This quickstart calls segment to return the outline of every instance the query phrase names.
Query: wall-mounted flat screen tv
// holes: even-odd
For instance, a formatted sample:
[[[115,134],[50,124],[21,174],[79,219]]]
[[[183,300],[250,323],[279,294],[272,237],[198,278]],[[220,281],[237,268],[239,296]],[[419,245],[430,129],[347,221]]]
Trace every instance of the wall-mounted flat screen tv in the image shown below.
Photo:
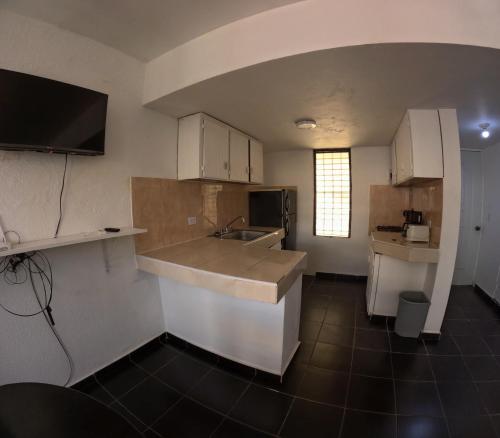
[[[9,150],[21,150],[88,155],[103,155],[105,147],[105,131],[108,95],[77,86],[27,74],[0,69],[0,149]]]

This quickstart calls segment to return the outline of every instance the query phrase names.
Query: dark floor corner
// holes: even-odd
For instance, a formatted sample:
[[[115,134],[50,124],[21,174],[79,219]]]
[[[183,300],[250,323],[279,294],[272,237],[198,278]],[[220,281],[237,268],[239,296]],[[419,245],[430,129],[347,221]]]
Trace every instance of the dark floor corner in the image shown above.
[[[147,437],[330,437],[411,438],[500,437],[500,314],[494,304],[470,287],[453,287],[439,341],[408,340],[393,334],[393,319],[383,318],[367,319],[365,309],[365,282],[305,277],[303,290],[301,346],[281,383],[277,377],[238,365],[189,345],[171,336],[159,338],[74,387],[116,410]]]

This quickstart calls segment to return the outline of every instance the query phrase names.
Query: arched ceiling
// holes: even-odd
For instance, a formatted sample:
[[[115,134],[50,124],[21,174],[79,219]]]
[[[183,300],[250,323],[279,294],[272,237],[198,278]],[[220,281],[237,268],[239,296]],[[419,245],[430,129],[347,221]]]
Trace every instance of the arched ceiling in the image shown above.
[[[500,33],[497,26],[500,21],[500,2],[496,0],[421,0],[417,1],[405,0],[305,0],[235,21],[198,37],[150,61],[146,66],[143,102],[147,104],[184,88],[229,72],[274,60],[323,50],[360,45],[388,43],[433,43],[467,45],[500,49]]]
[[[62,28],[88,37],[115,48],[141,60],[150,60],[186,42],[226,24],[264,11],[299,1],[300,0],[1,0],[0,6],[15,12],[56,25]]]
[[[458,110],[462,147],[480,147],[500,141],[500,97],[500,51],[495,49],[445,44],[378,44],[325,50],[271,61],[231,72],[193,85],[159,99],[147,106],[177,117],[200,111],[208,113],[255,136],[265,142],[266,150],[278,150],[304,148],[389,145],[406,108],[427,108],[450,107]],[[296,130],[293,121],[305,117],[315,118],[319,125],[314,131]],[[479,139],[480,122],[490,122],[493,134],[489,140]]]

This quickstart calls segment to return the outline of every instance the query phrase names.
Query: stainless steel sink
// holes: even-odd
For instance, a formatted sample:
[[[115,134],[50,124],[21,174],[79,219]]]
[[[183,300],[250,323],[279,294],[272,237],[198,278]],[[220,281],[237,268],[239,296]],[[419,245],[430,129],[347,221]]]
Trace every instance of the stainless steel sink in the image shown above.
[[[263,231],[245,230],[236,230],[224,234],[219,237],[222,239],[227,239],[247,241],[251,241],[256,239],[268,233]]]

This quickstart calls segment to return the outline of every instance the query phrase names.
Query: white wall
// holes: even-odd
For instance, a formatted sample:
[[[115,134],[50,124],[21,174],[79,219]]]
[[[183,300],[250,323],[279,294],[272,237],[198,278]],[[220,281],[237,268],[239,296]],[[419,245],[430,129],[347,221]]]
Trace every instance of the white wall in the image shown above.
[[[277,152],[265,154],[265,185],[290,185],[298,187],[298,201],[297,248],[308,252],[308,273],[323,272],[359,275],[367,275],[368,263],[368,248],[369,192],[370,185],[377,184],[389,184],[390,158],[390,147],[356,147],[351,149],[352,183],[352,213],[351,238],[347,239],[313,236],[314,185],[313,154],[312,150]]]
[[[109,94],[109,102],[106,139],[106,155],[102,157],[70,157],[61,234],[69,234],[111,226],[131,226],[130,176],[176,177],[176,121],[140,106],[145,66],[136,60],[92,40],[62,30],[50,25],[0,10],[0,67],[37,75],[86,87]],[[47,251],[55,272],[55,291],[54,312],[59,330],[76,358],[76,380],[89,374],[163,331],[158,279],[137,273],[132,239],[110,242],[108,250],[113,263],[110,272],[105,272],[101,243],[95,243]],[[58,196],[63,168],[63,157],[33,153],[0,152],[0,215],[4,228],[18,231],[24,240],[52,237],[55,230],[58,213]],[[24,380],[64,383],[65,363],[52,337],[39,318],[30,320],[11,317],[0,309],[0,384]],[[22,312],[31,305],[31,297],[21,287],[13,297],[14,289],[0,280],[0,300]]]
[[[477,268],[475,280],[476,284],[492,297],[499,299],[500,244],[500,144],[487,148],[482,152],[483,184],[484,195],[483,196],[483,219],[480,244],[477,263]]]

